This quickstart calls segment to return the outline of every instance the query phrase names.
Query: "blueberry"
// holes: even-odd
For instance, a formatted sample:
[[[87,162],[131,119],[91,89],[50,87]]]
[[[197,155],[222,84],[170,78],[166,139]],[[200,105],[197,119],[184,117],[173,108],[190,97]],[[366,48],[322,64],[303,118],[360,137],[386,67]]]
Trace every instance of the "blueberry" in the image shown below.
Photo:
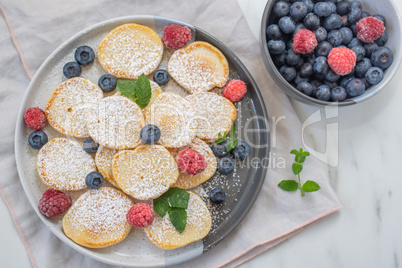
[[[276,24],[272,24],[267,27],[266,32],[267,37],[270,41],[271,39],[275,40],[280,39],[282,36],[282,32],[280,30],[278,25]]]
[[[375,43],[379,46],[384,46],[388,40],[388,36],[387,32],[384,32],[379,38],[375,40]]]
[[[284,17],[282,16],[286,16],[290,13],[289,12],[290,7],[288,2],[283,1],[279,1],[274,5],[273,10],[273,14],[279,18]]]
[[[362,61],[365,56],[366,50],[361,46],[355,46],[350,49],[355,52],[356,56],[356,61]]]
[[[40,130],[39,131],[35,131],[30,134],[28,140],[30,146],[34,149],[35,149],[39,150],[42,146],[46,144],[48,140],[46,133]]]
[[[351,80],[354,79],[353,75],[348,74],[348,75],[342,77],[340,84],[340,86],[346,88],[347,83]]]
[[[331,82],[327,80],[326,81],[325,79],[324,84],[328,86],[331,90],[336,87],[339,86],[337,82]]]
[[[85,181],[86,185],[91,189],[98,189],[102,184],[104,180],[104,179],[101,173],[94,171],[93,171],[86,176]]]
[[[212,149],[215,155],[219,157],[224,157],[228,155],[230,153],[227,150],[228,140],[226,140],[218,144],[214,143]]]
[[[88,46],[81,46],[77,48],[75,52],[75,59],[80,65],[85,66],[89,65],[90,64],[94,61],[95,57],[95,54],[92,48]]]
[[[335,47],[339,46],[341,45],[343,41],[343,37],[340,31],[338,30],[331,30],[328,34],[328,35],[327,39],[329,43],[330,43]]]
[[[379,47],[379,48],[372,52],[371,58],[371,62],[373,66],[378,67],[383,69],[387,68],[392,64],[393,60],[393,52],[387,47],[382,46],[384,47]]]
[[[357,1],[353,1],[351,2],[350,3],[350,7],[349,11],[351,11],[353,7],[354,9],[355,7],[360,9],[361,10],[362,10],[362,6],[361,2]]]
[[[297,22],[295,29],[293,33],[293,37],[299,30],[303,29],[306,29],[305,25],[303,23],[299,22],[298,24]],[[293,45],[293,40],[292,43]]]
[[[140,136],[141,141],[146,144],[150,144],[149,145],[157,143],[159,140],[161,135],[161,131],[160,130],[157,126],[152,124],[148,124],[141,129]]]
[[[302,2],[294,2],[290,7],[290,14],[294,19],[298,21],[305,17],[305,16],[307,13],[307,6]]]
[[[341,28],[342,26],[343,20],[342,22],[342,17],[337,14],[331,14],[330,16],[325,18],[323,24],[324,28],[328,30],[332,30]]]
[[[87,137],[84,141],[83,143],[83,147],[86,152],[91,154],[96,153],[97,149],[98,151],[99,144],[94,141],[91,137]]]
[[[347,95],[345,88],[341,87],[342,86],[338,86],[334,88],[333,87],[331,94],[331,100],[334,101],[342,101],[346,99]]]
[[[295,70],[299,70],[301,67],[305,62],[304,58],[300,57],[299,61],[298,62],[294,67],[297,69]]]
[[[289,66],[293,66],[297,64],[300,59],[300,54],[296,53],[293,49],[288,49],[290,50],[285,51],[286,59],[286,61]]]
[[[314,31],[315,37],[316,35],[317,42],[325,41],[327,38],[327,32],[325,28],[323,27],[319,27],[318,29]]]
[[[329,66],[327,62],[327,58],[323,56],[318,56],[314,62],[313,67],[313,72],[317,74],[320,74],[325,75],[329,70]]]
[[[69,62],[65,64],[63,68],[63,72],[64,76],[68,79],[75,77],[79,77],[81,74],[81,67],[78,63],[74,61],[75,62]]]
[[[357,38],[355,36],[347,46],[348,48],[352,49],[352,48],[357,46],[361,46],[364,44]]]
[[[293,40],[289,40],[286,44],[286,49],[293,49]]]
[[[239,140],[237,145],[236,146],[232,151],[232,154],[236,160],[241,160],[241,161],[247,158],[251,151],[251,147],[244,141]]]
[[[306,5],[307,9],[307,12],[312,12],[314,7],[314,3],[310,0],[302,0],[302,2]]]
[[[286,34],[289,34],[294,32],[296,26],[294,20],[293,20],[288,16],[284,16],[279,20],[278,25],[281,31]]]
[[[373,17],[378,19],[382,21],[384,24],[385,27],[386,25],[386,21],[385,17],[381,16],[383,15],[376,14],[374,15],[373,16]]]
[[[346,91],[348,94],[349,95],[353,97],[358,96],[364,93],[365,89],[365,85],[363,81],[362,80],[357,78],[352,78],[346,85]]]
[[[358,62],[357,63],[355,69],[355,75],[359,78],[364,78],[364,77],[366,73],[372,66],[370,59],[366,58],[364,58],[364,59]]]
[[[296,77],[296,69],[294,67],[290,67],[286,65],[285,65],[281,67],[279,71],[286,81],[290,82],[294,80]]]
[[[325,85],[320,85],[317,90],[316,93],[316,98],[320,100],[327,101],[330,99],[331,95],[331,91],[329,86]]]
[[[313,64],[315,59],[316,59],[315,53],[313,52],[305,54],[303,56],[305,59],[307,63]]]
[[[333,47],[330,43],[326,41],[322,41],[317,45],[316,52],[316,57],[323,56],[327,57],[332,49]]]
[[[356,23],[354,23],[349,26],[349,27],[352,31],[353,35],[356,36],[357,34]]]
[[[105,74],[101,76],[98,81],[98,86],[105,92],[109,92],[113,91],[116,87],[117,83],[117,81],[115,77],[109,74]]]
[[[326,75],[325,73],[325,79],[329,81],[330,82],[335,82],[339,80],[340,79],[340,75],[336,74],[331,68],[331,71],[330,69]]]
[[[164,85],[168,83],[170,79],[168,72],[165,70],[161,69],[156,71],[155,72],[153,75],[153,79],[159,86]]]
[[[284,51],[283,53],[282,53],[278,55],[273,55],[273,57],[272,57],[274,62],[276,66],[280,67],[284,65],[285,65],[286,61],[286,56]]]
[[[351,6],[350,2],[346,1],[341,1],[336,4],[337,11],[336,12],[340,15],[342,16],[348,14],[350,9],[350,4]]]
[[[372,85],[376,85],[377,84],[383,79],[384,75],[383,71],[380,68],[376,67],[372,67],[366,72],[365,77],[366,81],[370,84]]]
[[[362,15],[361,16],[362,18],[367,17],[371,16],[370,15],[367,11],[362,11]]]
[[[351,29],[347,27],[343,27],[338,30],[341,32],[342,36],[342,44],[344,45],[348,45],[351,41],[353,38],[353,33]]]
[[[301,83],[302,82],[307,82],[311,79],[307,78],[305,78],[300,76],[300,72],[298,73],[297,74],[295,80],[294,78],[294,83],[297,85]]]
[[[319,2],[314,5],[314,9],[313,10],[316,15],[320,17],[328,17],[328,16],[336,11],[336,5],[335,7],[335,11],[333,11],[333,7],[330,2]],[[334,5],[336,4],[331,3]]]
[[[216,189],[211,190],[208,195],[212,203],[217,204],[221,204],[225,201],[225,197],[226,197],[225,193],[222,189],[218,188],[214,188]]]
[[[325,78],[325,74],[323,73],[313,73],[313,78],[319,80],[319,81],[323,81]]]
[[[354,23],[358,22],[361,18],[362,14],[362,10],[360,8],[356,7],[351,7],[351,9],[350,13],[349,13],[347,18],[350,23]]]
[[[310,96],[313,92],[313,88],[311,84],[309,82],[305,81],[306,82],[302,82],[297,85],[297,90],[306,95]]]
[[[268,48],[271,54],[276,55],[278,55],[284,52],[285,50],[285,43],[281,40],[270,40],[267,45],[268,45]]]
[[[373,42],[372,43],[368,43],[363,45],[364,49],[365,47],[366,53],[366,57],[371,57],[372,52],[378,48],[379,46],[378,47],[377,43]]]
[[[342,17],[341,15],[342,21],[342,27],[349,27],[350,24],[348,20],[347,15],[343,15]]]
[[[369,84],[365,78],[362,79],[362,80],[365,85],[366,89],[366,90],[372,86],[370,83]]]
[[[303,20],[303,22],[306,28],[312,31],[317,30],[320,25],[320,19],[316,15],[312,13],[308,13]]]
[[[318,89],[318,87],[322,85],[322,83],[320,81],[316,80],[312,80],[310,84],[312,85],[313,91],[311,95],[312,97],[316,97],[316,93]]]
[[[310,63],[304,63],[301,67],[299,72],[301,77],[306,77],[306,78],[310,77],[313,73],[313,71],[312,64]]]
[[[220,159],[218,162],[218,166],[217,168],[220,173],[224,175],[227,175],[233,172],[235,168],[235,163],[233,159],[225,157],[225,158]]]

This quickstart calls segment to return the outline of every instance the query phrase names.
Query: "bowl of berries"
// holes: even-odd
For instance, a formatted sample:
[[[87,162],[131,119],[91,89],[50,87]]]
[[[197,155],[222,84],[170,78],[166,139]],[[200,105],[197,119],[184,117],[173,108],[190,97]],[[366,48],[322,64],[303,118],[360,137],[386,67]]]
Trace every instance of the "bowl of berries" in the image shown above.
[[[325,1],[311,0],[271,0],[267,2],[263,15],[261,31],[261,45],[266,66],[273,79],[285,92],[289,96],[302,102],[319,106],[334,104],[341,106],[353,105],[368,99],[380,92],[391,79],[397,70],[401,60],[400,25],[402,21],[392,0],[382,1],[347,1],[329,0]]]

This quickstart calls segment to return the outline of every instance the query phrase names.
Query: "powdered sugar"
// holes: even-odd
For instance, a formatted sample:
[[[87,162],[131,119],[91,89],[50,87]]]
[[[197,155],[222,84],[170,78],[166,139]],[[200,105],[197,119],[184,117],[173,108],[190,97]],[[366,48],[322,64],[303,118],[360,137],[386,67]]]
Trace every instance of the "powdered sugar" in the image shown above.
[[[57,138],[50,141],[42,147],[38,154],[37,163],[37,169],[39,175],[45,184],[55,189],[63,191],[74,191],[86,188],[85,179],[86,175],[93,171],[96,171],[95,163],[90,154],[86,153],[78,143],[64,138]]]

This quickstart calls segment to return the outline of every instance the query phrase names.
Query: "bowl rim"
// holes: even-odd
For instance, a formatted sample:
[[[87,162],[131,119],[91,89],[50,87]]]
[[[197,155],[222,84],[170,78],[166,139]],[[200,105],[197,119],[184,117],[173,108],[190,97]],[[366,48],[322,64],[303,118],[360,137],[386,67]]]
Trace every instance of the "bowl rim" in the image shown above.
[[[291,97],[307,104],[323,107],[324,106],[349,106],[357,104],[369,99],[379,93],[390,82],[401,65],[402,55],[402,41],[400,40],[397,47],[400,52],[397,58],[394,57],[391,70],[387,69],[387,73],[390,72],[380,83],[371,87],[370,90],[359,96],[347,99],[344,101],[340,102],[322,101],[304,94],[299,91],[283,78],[279,71],[276,67],[272,59],[267,46],[266,30],[268,23],[268,19],[273,6],[278,0],[268,0],[265,6],[261,22],[260,34],[261,48],[264,55],[264,61],[266,68],[278,83],[276,84],[282,89],[284,89],[286,94]],[[389,0],[389,2],[396,14],[397,19],[400,23],[398,26],[402,23],[401,16],[393,0]],[[401,32],[401,27],[399,27],[399,32]]]

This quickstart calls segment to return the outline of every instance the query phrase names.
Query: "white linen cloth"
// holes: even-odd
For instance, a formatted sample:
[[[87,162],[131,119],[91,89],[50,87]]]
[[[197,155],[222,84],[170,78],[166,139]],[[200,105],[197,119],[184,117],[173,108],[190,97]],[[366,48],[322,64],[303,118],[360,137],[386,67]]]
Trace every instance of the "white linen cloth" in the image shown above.
[[[246,66],[255,79],[264,98],[271,124],[283,117],[273,129],[272,151],[271,156],[277,160],[285,159],[286,166],[271,166],[260,194],[254,206],[240,225],[225,239],[211,250],[192,260],[181,265],[183,267],[195,267],[236,266],[293,235],[315,221],[339,209],[340,205],[329,183],[327,166],[310,155],[301,176],[304,180],[313,179],[323,188],[317,192],[301,197],[300,192],[286,192],[278,188],[277,184],[282,180],[295,178],[290,168],[294,158],[289,154],[290,149],[302,147],[302,128],[298,118],[288,99],[281,90],[274,85],[263,64],[259,43],[252,34],[236,0],[216,1],[212,0],[198,1],[141,0],[131,1],[116,1],[94,0],[84,1],[72,0],[68,1],[52,0],[1,0],[2,12],[0,19],[0,71],[1,75],[0,100],[0,113],[2,117],[0,124],[0,192],[14,214],[34,267],[111,267],[81,254],[67,246],[51,233],[36,215],[24,193],[17,173],[14,152],[14,136],[15,122],[22,119],[16,116],[25,91],[30,81],[29,72],[34,75],[36,71],[53,50],[70,37],[81,30],[101,21],[117,17],[133,15],[157,15],[177,19],[199,27],[216,37],[231,49]],[[10,25],[13,30],[15,39],[13,43]],[[25,58],[25,71],[21,57]]]

